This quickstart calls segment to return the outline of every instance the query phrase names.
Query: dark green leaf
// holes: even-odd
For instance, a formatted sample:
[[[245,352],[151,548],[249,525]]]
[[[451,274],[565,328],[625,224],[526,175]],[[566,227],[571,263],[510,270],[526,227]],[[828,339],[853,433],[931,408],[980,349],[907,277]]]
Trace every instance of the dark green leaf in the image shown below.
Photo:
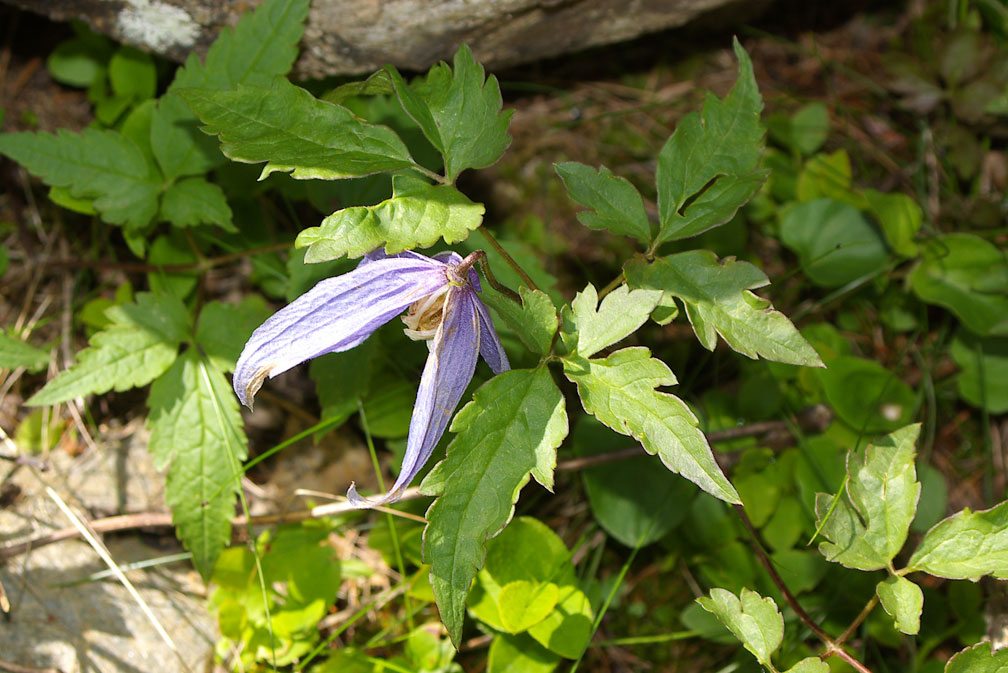
[[[200,312],[195,335],[195,343],[215,367],[224,372],[231,372],[246,342],[254,330],[270,316],[271,311],[260,295],[250,294],[236,304],[231,304],[215,301],[207,303]]]
[[[1008,338],[1000,337],[980,338],[966,330],[959,329],[951,344],[949,353],[960,369],[957,379],[960,397],[974,406],[987,409],[988,413],[999,414],[1008,411]]]
[[[520,490],[527,482],[531,471],[555,463],[555,451],[567,433],[567,419],[562,396],[545,368],[533,370],[512,370],[496,377],[477,390],[472,401],[456,414],[451,428],[456,435],[447,449],[447,456],[430,472],[421,485],[422,493],[439,496],[427,513],[428,524],[424,536],[424,560],[432,565],[430,578],[442,619],[456,644],[460,642],[466,599],[473,579],[483,563],[485,541],[500,531],[510,519]]]
[[[520,306],[512,300],[499,293],[486,283],[481,294],[481,299],[494,310],[507,326],[514,330],[525,345],[534,352],[541,355],[549,354],[558,325],[557,309],[548,295],[538,290],[531,290],[523,286],[518,289],[523,303]]]
[[[247,445],[237,401],[223,373],[193,348],[178,358],[172,367],[152,385],[148,399],[150,436],[149,445],[156,467],[162,470],[170,465],[166,483],[166,500],[173,512],[173,521],[180,539],[193,556],[193,563],[205,580],[209,577],[217,557],[230,540],[235,498],[239,485],[241,464],[247,455]]]
[[[425,79],[410,87],[393,67],[387,68],[397,95],[404,109],[421,128],[427,138],[443,155],[446,178],[452,183],[460,172],[468,168],[485,168],[495,163],[512,141],[507,132],[513,111],[501,112],[502,102],[499,86],[494,76],[485,79],[484,68],[475,61],[469,48],[464,44],[456,52],[452,68],[444,63],[432,67]]]
[[[725,175],[719,177],[693,201],[687,204],[682,214],[676,213],[663,226],[657,238],[657,244],[692,237],[729,222],[735,215],[739,208],[749,201],[765,182],[770,172],[763,170],[757,170],[741,175]]]
[[[650,224],[641,196],[635,187],[624,178],[615,176],[603,165],[598,171],[576,161],[554,164],[554,169],[563,181],[572,200],[591,209],[578,213],[577,218],[586,226],[596,229],[605,229],[613,233],[630,236],[645,244],[649,243],[651,238]]]
[[[649,350],[640,346],[616,351],[603,360],[588,360],[576,355],[564,358],[564,371],[568,379],[576,383],[585,410],[616,432],[631,436],[640,441],[649,454],[657,454],[669,469],[689,479],[716,497],[731,503],[741,503],[739,496],[716,463],[704,434],[697,427],[698,421],[686,405],[675,396],[657,391],[656,387],[676,384],[676,379],[665,364],[651,357]]]
[[[172,183],[163,194],[161,204],[161,217],[179,227],[187,227],[202,224],[216,224],[226,231],[237,231],[231,221],[232,214],[224,192],[218,185],[208,182],[203,177],[189,177]]]
[[[777,361],[810,366],[824,366],[818,355],[785,315],[773,309],[772,304],[749,291],[768,284],[768,278],[756,266],[729,258],[719,262],[711,251],[694,250],[659,259],[649,264],[643,258],[635,257],[624,266],[627,282],[633,287],[661,290],[682,300],[696,335],[705,349],[714,350],[719,333],[731,348],[751,358],[759,356]]]
[[[0,152],[19,163],[50,186],[67,188],[73,197],[91,200],[104,220],[136,230],[144,228],[154,216],[158,208],[157,198],[163,186],[157,169],[134,143],[113,131],[85,129],[80,135],[61,129],[56,136],[46,133],[21,133],[0,135]]]
[[[815,374],[821,383],[827,400],[842,420],[858,432],[871,433],[889,432],[905,425],[912,420],[916,406],[916,397],[911,388],[894,374],[875,361],[851,356],[840,356],[829,360],[828,368]]]
[[[295,243],[298,248],[306,248],[305,263],[326,261],[344,256],[359,257],[381,246],[390,254],[417,247],[429,247],[442,238],[448,243],[462,241],[483,222],[484,205],[473,202],[451,185],[432,185],[418,178],[405,175],[398,175],[393,177],[393,196],[377,205],[346,208],[326,217],[320,226],[306,229],[299,234]]]

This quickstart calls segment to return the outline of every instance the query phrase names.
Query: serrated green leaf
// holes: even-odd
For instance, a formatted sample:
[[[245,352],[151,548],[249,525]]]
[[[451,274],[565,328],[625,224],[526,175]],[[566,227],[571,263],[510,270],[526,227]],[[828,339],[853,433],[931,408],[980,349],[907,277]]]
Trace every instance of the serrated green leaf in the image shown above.
[[[485,541],[500,531],[510,519],[520,490],[528,481],[530,472],[544,463],[555,464],[555,451],[567,433],[567,419],[563,398],[546,368],[534,370],[512,370],[494,378],[477,390],[472,401],[456,414],[451,430],[457,434],[448,447],[446,458],[433,468],[421,485],[422,493],[441,496],[428,509],[423,552],[424,561],[431,564],[430,578],[442,619],[453,641],[459,644],[466,601],[472,582],[485,557]]]
[[[45,367],[49,360],[49,353],[33,346],[0,330],[0,369],[13,369],[19,367],[24,367],[30,371],[37,371]]]
[[[209,577],[217,557],[230,540],[235,495],[238,488],[241,463],[247,456],[247,440],[242,430],[242,422],[237,401],[223,373],[200,355],[197,349],[190,349],[180,357],[170,369],[153,384],[148,398],[150,439],[149,446],[156,467],[161,470],[170,465],[166,483],[166,500],[173,512],[173,521],[180,539],[193,556],[193,563],[205,580]]]
[[[982,238],[969,234],[951,234],[928,240],[923,245],[923,260],[910,276],[910,284],[913,290],[923,301],[945,307],[957,316],[965,326],[981,336],[1008,336],[1008,294],[1003,286],[998,290],[983,286],[985,281],[992,276],[1000,277],[1008,271],[1008,261],[1003,250]]]
[[[576,355],[567,357],[563,360],[565,376],[576,384],[585,410],[616,432],[639,440],[648,453],[659,456],[668,469],[682,475],[713,495],[730,503],[741,504],[738,494],[717,465],[705,436],[697,427],[698,421],[686,404],[673,395],[657,391],[656,387],[676,384],[676,378],[664,363],[651,357],[648,348],[634,347],[616,351],[603,360],[588,360]]]
[[[600,304],[594,285],[590,284],[577,294],[569,307],[564,307],[561,336],[568,349],[586,358],[632,334],[645,323],[661,298],[661,290],[641,289],[630,290],[627,285],[622,285],[606,295]]]
[[[487,284],[484,284],[481,299],[497,313],[507,326],[514,330],[525,345],[534,352],[541,355],[548,354],[559,324],[556,308],[549,296],[538,290],[532,290],[523,286],[519,288],[522,305],[520,306],[512,300],[499,293]]]
[[[317,99],[308,92],[278,76],[269,88],[241,84],[234,90],[181,89],[177,91],[201,119],[204,132],[220,136],[221,151],[232,160],[247,163],[266,162],[260,180],[275,172],[287,172],[297,179],[338,179],[409,168],[414,164],[405,145],[390,128],[366,123],[345,108]]]
[[[962,651],[950,658],[945,667],[945,673],[1008,673],[1008,649],[1003,649],[993,652],[990,641],[977,644]]]
[[[895,626],[899,631],[911,635],[916,635],[920,629],[920,618],[923,607],[923,593],[920,587],[903,577],[891,576],[877,585],[877,592],[882,606],[889,615],[894,618]]]
[[[845,493],[830,513],[834,498],[826,494],[817,494],[816,511],[822,535],[829,541],[820,542],[819,549],[827,559],[851,568],[873,570],[886,567],[903,546],[911,523],[915,515],[921,487],[916,478],[915,445],[921,426],[916,424],[902,428],[873,443],[863,450],[852,451],[848,456],[848,479]]]
[[[830,666],[825,662],[816,657],[809,657],[800,661],[784,673],[830,673]]]
[[[747,203],[765,182],[769,174],[768,170],[758,170],[740,175],[725,175],[719,177],[693,201],[686,206],[682,214],[676,213],[665,223],[656,239],[656,245],[669,241],[693,237],[730,221],[741,207]]]
[[[180,343],[185,339],[188,328],[188,315],[181,301],[169,295],[142,294],[137,295],[136,303],[113,306],[105,312],[112,325],[92,336],[89,347],[79,353],[76,364],[59,375],[25,403],[30,406],[50,405],[93,393],[102,393],[112,390],[121,391],[145,385],[164,373],[176,359]]]
[[[607,230],[615,234],[630,236],[646,244],[651,240],[651,227],[641,196],[635,187],[624,178],[613,175],[604,165],[597,170],[576,162],[565,162],[553,165],[555,170],[562,180],[572,200],[591,209],[577,214],[578,220],[590,228]]]
[[[271,311],[262,297],[251,293],[236,304],[231,304],[215,301],[207,303],[200,312],[195,334],[195,343],[215,367],[224,372],[231,372],[245,344],[255,329],[271,315]]]
[[[985,575],[992,575],[999,579],[1008,579],[1008,502],[1004,502],[991,509],[974,512],[967,508],[944,520],[930,530],[915,551],[908,564],[907,569],[924,571],[937,576],[952,579],[968,579],[974,581]]]
[[[772,667],[771,656],[780,646],[783,638],[784,625],[782,617],[771,597],[764,598],[755,592],[743,588],[739,597],[724,589],[713,588],[709,597],[701,597],[696,600],[703,608],[716,615],[720,620],[765,667]]]
[[[719,261],[711,251],[693,250],[658,259],[649,264],[641,257],[632,258],[624,267],[628,284],[633,287],[661,290],[682,300],[695,333],[703,346],[714,351],[718,334],[736,351],[754,359],[759,356],[776,361],[809,366],[824,366],[819,356],[785,315],[775,310],[769,302],[756,296],[750,290],[767,285],[769,281],[763,272],[753,265],[730,258]]]
[[[342,104],[345,100],[362,96],[377,96],[394,94],[395,92],[389,70],[383,69],[375,72],[366,79],[357,81],[348,82],[338,86],[322,95],[320,99],[337,104]]]
[[[325,218],[320,226],[303,230],[296,239],[295,247],[306,248],[305,263],[326,261],[344,256],[359,257],[381,246],[390,254],[417,247],[429,247],[442,238],[449,244],[463,240],[482,223],[484,206],[470,200],[451,185],[432,185],[418,178],[398,174],[393,179],[393,196],[374,206],[362,206],[343,209]]]
[[[393,86],[403,108],[420,127],[426,137],[443,156],[447,181],[453,182],[460,172],[468,168],[485,168],[496,162],[510,144],[511,139],[507,132],[513,111],[501,112],[502,100],[498,83],[494,76],[485,79],[484,69],[474,58],[468,46],[462,44],[454,56],[453,68],[442,62],[430,69],[426,78],[410,87],[394,68],[387,67]]]
[[[90,200],[105,221],[138,231],[148,225],[157,211],[157,199],[163,185],[157,169],[134,143],[114,131],[86,129],[80,134],[61,129],[56,135],[45,133],[0,134],[0,153],[19,163],[50,186],[68,189],[72,197]]]
[[[163,195],[161,203],[161,217],[179,227],[186,227],[204,224],[216,224],[226,231],[237,231],[232,222],[232,213],[223,190],[218,185],[211,183],[200,177],[192,177],[182,179],[170,185]]]
[[[683,118],[659,154],[656,178],[661,229],[657,240],[665,240],[672,235],[666,229],[676,226],[676,216],[687,200],[718,176],[746,176],[756,168],[763,145],[764,130],[760,123],[762,102],[753,73],[751,61],[736,39],[734,49],[739,62],[739,76],[733,88],[723,101],[709,94],[700,114],[693,113]]]
[[[268,87],[273,77],[286,74],[290,69],[297,55],[310,0],[267,0],[250,13],[243,16],[235,27],[223,29],[208,50],[204,66],[195,54],[190,55],[184,67],[179,70],[167,93],[159,102],[152,121],[151,142],[159,164],[168,178],[203,174],[223,160],[215,139],[200,132],[197,117],[175,92],[181,88],[230,89],[241,83]]]

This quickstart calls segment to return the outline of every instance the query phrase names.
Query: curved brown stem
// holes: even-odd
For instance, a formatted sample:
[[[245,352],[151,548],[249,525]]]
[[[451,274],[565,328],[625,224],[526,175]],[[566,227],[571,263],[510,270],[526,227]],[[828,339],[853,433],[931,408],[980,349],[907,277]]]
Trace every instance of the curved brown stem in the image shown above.
[[[499,243],[489,232],[485,227],[480,227],[479,231],[498,254],[502,256],[508,265],[512,267],[530,289],[539,290],[536,284]]]

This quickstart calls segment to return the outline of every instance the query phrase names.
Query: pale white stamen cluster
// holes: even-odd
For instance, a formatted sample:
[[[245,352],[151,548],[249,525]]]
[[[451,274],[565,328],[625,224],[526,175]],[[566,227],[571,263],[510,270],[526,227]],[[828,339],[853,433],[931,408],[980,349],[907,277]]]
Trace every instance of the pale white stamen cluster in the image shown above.
[[[406,314],[400,317],[406,326],[404,333],[412,340],[416,341],[433,339],[443,319],[444,304],[450,285],[445,285],[436,292],[410,305]]]

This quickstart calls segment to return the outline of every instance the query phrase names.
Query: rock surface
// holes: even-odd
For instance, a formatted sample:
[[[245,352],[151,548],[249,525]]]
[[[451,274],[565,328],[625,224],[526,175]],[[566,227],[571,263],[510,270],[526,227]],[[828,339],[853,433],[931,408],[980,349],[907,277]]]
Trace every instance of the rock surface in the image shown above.
[[[462,42],[469,44],[478,60],[494,69],[629,39],[655,31],[680,26],[716,10],[730,11],[733,24],[748,20],[769,4],[768,0],[462,0],[313,0],[301,53],[294,72],[299,77],[369,73],[389,62],[404,70],[424,70],[440,60],[448,60]],[[232,25],[252,3],[217,0],[3,0],[57,20],[80,19],[109,36],[181,60],[192,50],[203,52],[223,26]]]

